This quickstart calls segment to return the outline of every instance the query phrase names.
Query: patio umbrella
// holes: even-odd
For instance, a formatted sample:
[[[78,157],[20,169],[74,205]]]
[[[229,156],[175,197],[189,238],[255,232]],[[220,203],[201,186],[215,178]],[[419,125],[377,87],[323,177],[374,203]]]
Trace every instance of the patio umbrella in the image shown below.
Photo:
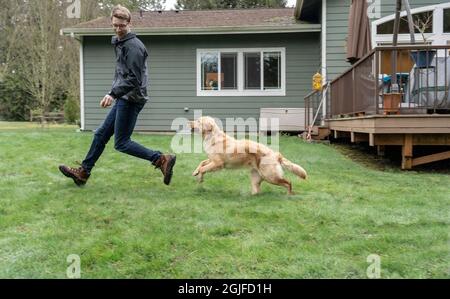
[[[366,0],[352,0],[349,17],[349,27],[347,43],[347,59],[352,65],[372,50],[371,38],[370,29],[370,24],[369,19],[367,13],[368,5]]]

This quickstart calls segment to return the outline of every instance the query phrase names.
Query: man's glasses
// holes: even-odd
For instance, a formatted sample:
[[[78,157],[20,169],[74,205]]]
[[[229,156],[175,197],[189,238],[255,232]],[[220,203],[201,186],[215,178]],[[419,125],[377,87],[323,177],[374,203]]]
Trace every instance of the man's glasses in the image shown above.
[[[115,28],[121,28],[121,29],[126,27],[129,23],[125,23],[127,24],[113,24],[111,25]]]

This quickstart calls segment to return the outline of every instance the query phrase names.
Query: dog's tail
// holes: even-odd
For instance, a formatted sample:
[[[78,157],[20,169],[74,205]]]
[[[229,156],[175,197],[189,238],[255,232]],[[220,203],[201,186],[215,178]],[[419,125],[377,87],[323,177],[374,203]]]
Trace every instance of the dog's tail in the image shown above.
[[[281,165],[285,168],[298,176],[303,179],[307,179],[307,172],[300,166],[294,163],[293,163],[284,157],[280,154],[279,155],[279,161]]]

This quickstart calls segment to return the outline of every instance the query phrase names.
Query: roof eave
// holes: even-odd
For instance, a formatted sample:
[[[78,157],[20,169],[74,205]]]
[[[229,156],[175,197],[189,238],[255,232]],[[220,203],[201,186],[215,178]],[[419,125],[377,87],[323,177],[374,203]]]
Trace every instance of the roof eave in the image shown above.
[[[297,20],[300,20],[301,14],[301,13],[303,6],[304,0],[296,0],[295,10],[294,11],[294,15]]]
[[[241,34],[264,33],[285,33],[308,32],[321,32],[321,24],[296,24],[294,25],[264,26],[249,26],[245,27],[239,26],[240,27],[230,26],[211,27],[193,28],[180,27],[162,28],[133,28],[133,32],[134,32],[140,35],[190,35],[201,34],[205,35],[222,34]],[[67,28],[62,29],[63,35],[84,36],[110,36],[114,34],[111,28]]]
[[[320,11],[320,7],[322,0],[296,0],[296,4],[294,12],[294,15],[297,20],[312,22],[320,22],[320,17],[319,19]]]

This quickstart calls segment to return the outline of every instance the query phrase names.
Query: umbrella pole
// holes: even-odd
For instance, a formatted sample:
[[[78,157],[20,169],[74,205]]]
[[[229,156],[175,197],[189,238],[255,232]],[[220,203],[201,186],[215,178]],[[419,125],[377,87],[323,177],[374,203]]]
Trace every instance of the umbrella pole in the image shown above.
[[[391,93],[398,93],[399,91],[399,87],[397,81],[397,51],[393,49],[392,54],[392,66],[391,87]],[[396,11],[394,24],[393,41],[393,46],[396,47],[398,42],[398,36],[400,21],[400,15],[402,4],[402,0],[397,0],[396,3]]]
[[[405,9],[407,13],[408,24],[410,35],[410,40],[411,44],[415,44],[415,36],[413,19],[411,14],[411,10],[410,5],[408,0],[403,0],[403,3],[405,7]]]

